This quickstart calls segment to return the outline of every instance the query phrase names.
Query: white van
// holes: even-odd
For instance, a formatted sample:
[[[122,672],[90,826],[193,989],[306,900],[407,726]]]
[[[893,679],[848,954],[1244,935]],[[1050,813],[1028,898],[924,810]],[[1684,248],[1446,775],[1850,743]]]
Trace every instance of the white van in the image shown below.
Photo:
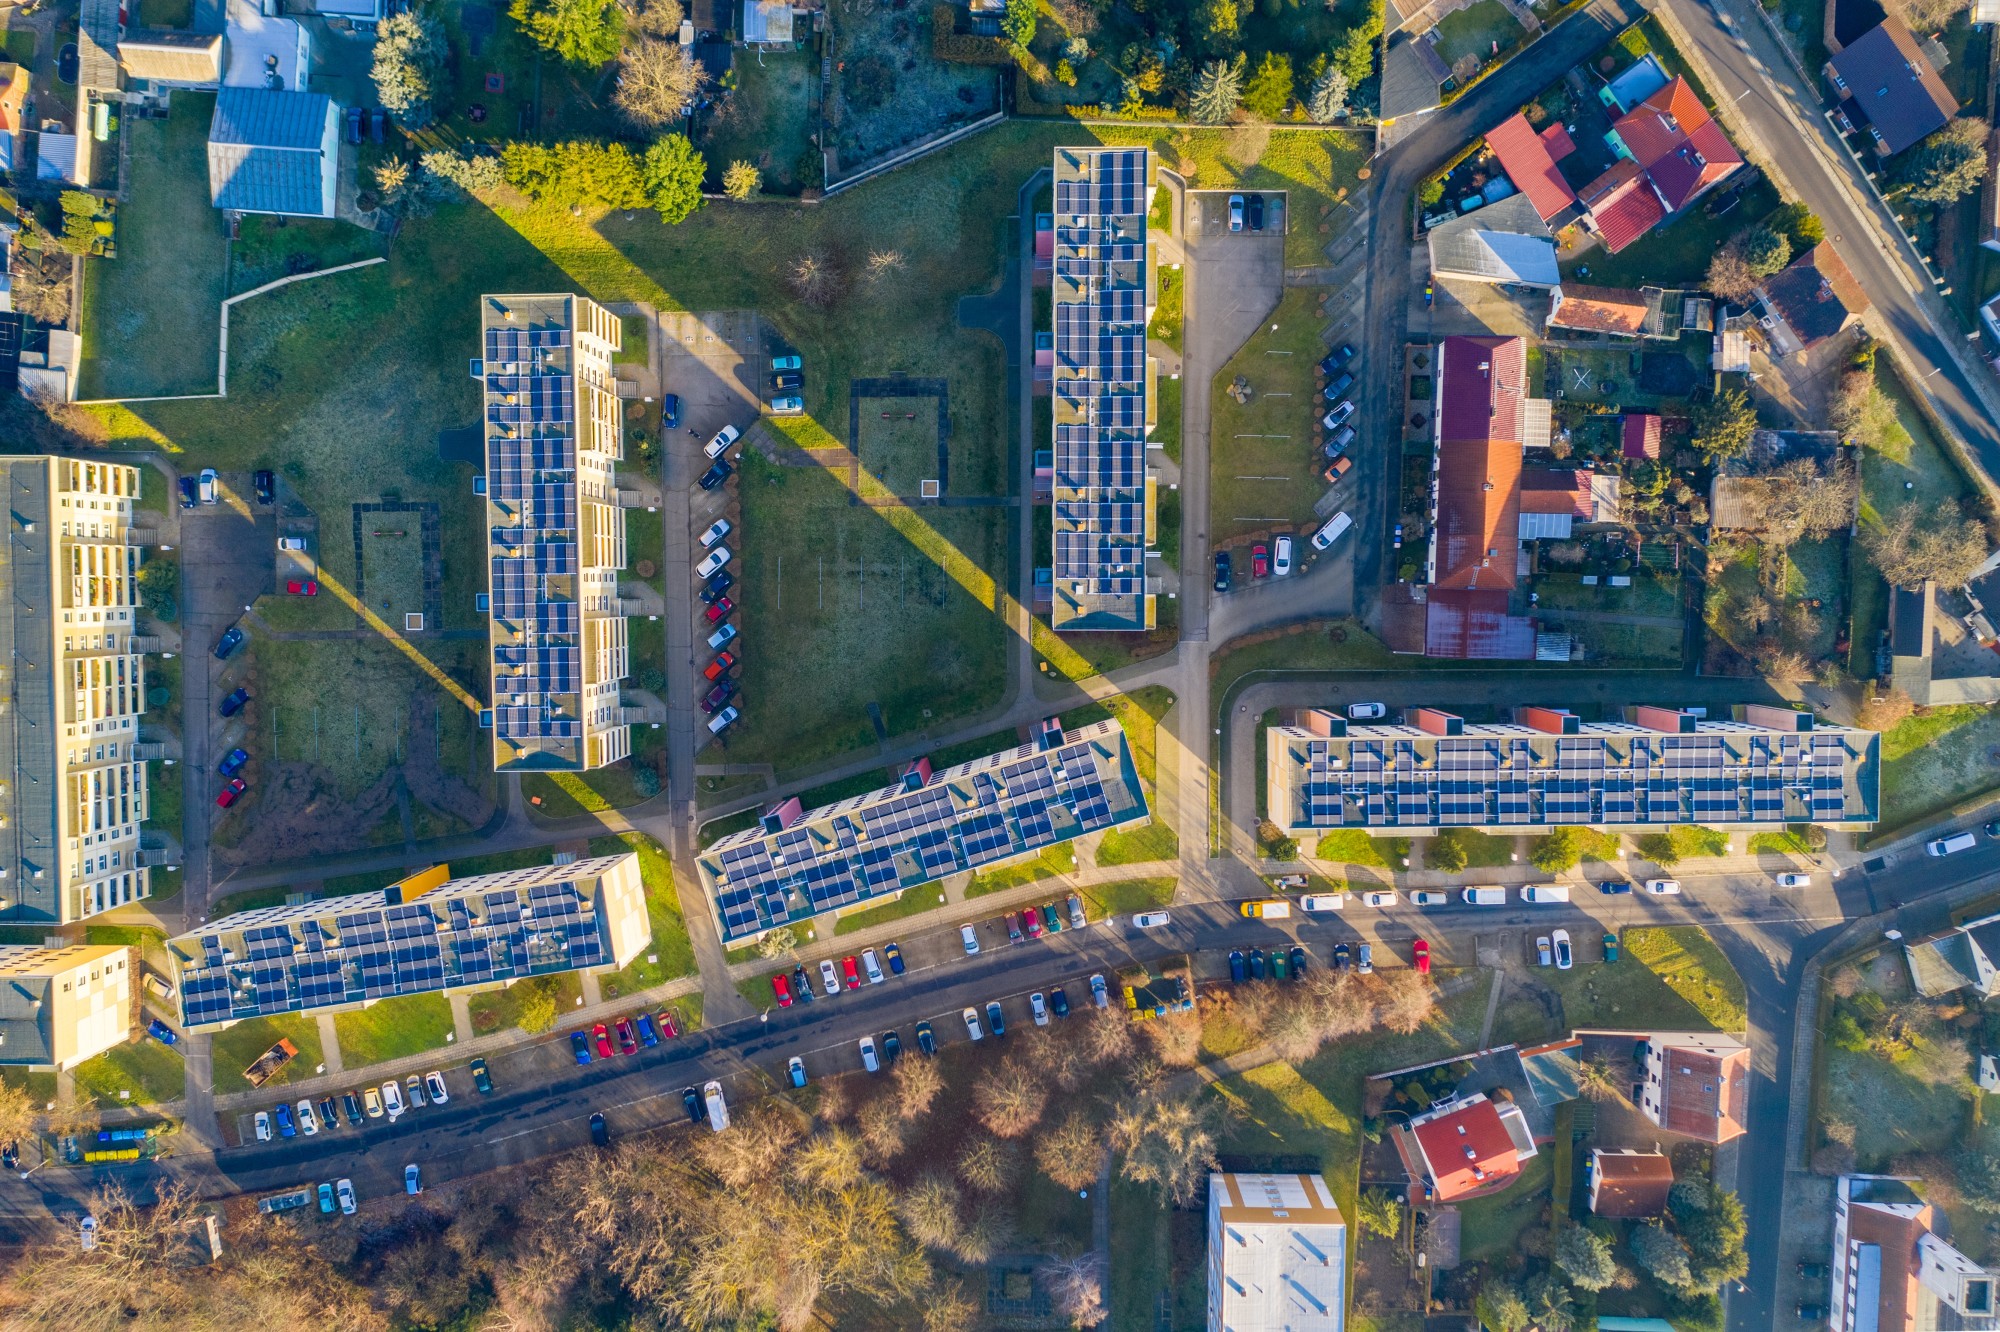
[[[1487,885],[1466,888],[1462,895],[1465,904],[1476,906],[1504,906],[1507,901],[1506,889],[1502,886]]]
[[[1926,845],[1926,851],[1930,856],[1941,857],[1972,848],[1976,845],[1976,835],[1970,831],[1962,831],[1932,841]]]
[[[1352,526],[1352,519],[1344,510],[1335,514],[1312,538],[1311,543],[1315,549],[1323,551],[1327,549]]]
[[[704,1094],[710,1126],[713,1132],[720,1133],[726,1130],[730,1123],[728,1109],[720,1082],[712,1080],[704,1085]]]
[[[1539,904],[1566,903],[1570,901],[1570,891],[1567,886],[1556,884],[1533,884],[1522,887],[1521,899],[1524,903]]]

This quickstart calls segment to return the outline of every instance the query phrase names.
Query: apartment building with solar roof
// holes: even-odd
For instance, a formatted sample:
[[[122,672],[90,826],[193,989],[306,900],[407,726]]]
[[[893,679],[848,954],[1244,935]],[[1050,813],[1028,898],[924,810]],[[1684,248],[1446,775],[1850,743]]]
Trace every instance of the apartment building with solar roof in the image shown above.
[[[184,1027],[202,1031],[273,1014],[335,1012],[361,1008],[384,998],[502,987],[515,981],[557,973],[616,970],[629,964],[652,940],[638,856],[631,853],[450,879],[448,866],[436,866],[373,893],[250,910],[221,918],[167,942]]]
[[[131,527],[143,471],[135,466],[70,458],[24,456],[5,460],[9,508],[5,557],[0,566],[6,609],[0,613],[0,664],[8,705],[0,722],[0,925],[62,925],[151,896],[150,871],[140,850],[141,825],[147,814],[147,767],[140,755],[139,723],[145,711],[144,653],[159,645],[135,635],[142,548]]]
[[[1410,708],[1402,724],[1354,725],[1326,710],[1304,710],[1294,724],[1269,727],[1267,738],[1268,817],[1293,836],[1349,828],[1423,835],[1455,826],[1506,835],[1568,825],[1640,833],[1685,824],[1728,830],[1755,830],[1802,822],[1851,831],[1872,827],[1879,815],[1880,745],[1874,732],[1820,722],[1810,713],[1762,705],[1737,705],[1729,718],[1710,719],[1688,710],[1651,706],[1627,707],[1618,721],[1585,722],[1564,709],[1517,707],[1512,722],[1476,725],[1436,708]]]
[[[723,838],[697,855],[697,870],[716,911],[724,944],[735,945],[781,927],[877,904],[955,873],[1022,858],[1088,833],[1143,822],[1150,815],[1127,738],[1116,722],[1106,720],[1066,732],[1052,718],[1035,728],[1032,743],[933,773],[928,760],[913,762],[899,782],[870,793],[806,811],[795,797],[770,808],[756,826]]]
[[[482,359],[475,368],[483,389],[493,740],[496,772],[581,772],[619,761],[630,754],[630,719],[621,704],[620,682],[630,669],[627,622],[619,607],[618,574],[626,562],[625,522],[616,495],[615,466],[623,457],[623,418],[614,388],[613,359],[621,345],[622,323],[602,306],[578,295],[488,295],[481,298]]]
[[[1147,437],[1156,420],[1153,388],[1158,368],[1146,356],[1146,328],[1157,297],[1146,220],[1154,185],[1150,154],[1144,149],[1060,148],[1055,151],[1052,273],[1053,415],[1051,626],[1060,631],[1146,631],[1156,627],[1157,594],[1146,564],[1157,537],[1156,490],[1147,465]]]

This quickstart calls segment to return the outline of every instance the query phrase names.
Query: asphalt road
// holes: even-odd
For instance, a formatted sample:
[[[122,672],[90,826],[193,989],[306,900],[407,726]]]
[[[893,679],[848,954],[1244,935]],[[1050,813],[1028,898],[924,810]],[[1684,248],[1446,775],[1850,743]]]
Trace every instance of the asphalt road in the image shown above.
[[[1714,0],[1714,9],[1696,0],[1662,0],[1662,5],[1691,37],[1701,58],[1720,75],[1720,85],[1709,90],[1719,102],[1730,103],[1800,196],[1825,223],[1829,237],[1876,308],[1864,318],[1871,333],[1897,344],[1919,379],[1921,391],[1955,434],[1968,445],[1988,477],[2000,476],[2000,429],[1960,363],[1950,353],[1945,340],[1962,343],[1965,336],[1950,319],[1874,197],[1867,193],[1852,163],[1824,119],[1818,89],[1804,86],[1772,31],[1744,0]]]

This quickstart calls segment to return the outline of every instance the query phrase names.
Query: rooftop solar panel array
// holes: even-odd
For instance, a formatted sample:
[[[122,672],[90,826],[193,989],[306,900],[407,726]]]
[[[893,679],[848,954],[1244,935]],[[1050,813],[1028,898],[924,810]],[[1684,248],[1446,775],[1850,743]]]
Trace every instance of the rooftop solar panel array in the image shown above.
[[[1873,821],[1876,804],[1858,772],[1863,757],[1839,728],[1803,733],[1761,732],[1730,722],[1675,736],[1616,724],[1561,738],[1508,726],[1466,727],[1462,736],[1436,736],[1401,727],[1352,727],[1345,737],[1321,737],[1297,727],[1273,727],[1271,789],[1291,828],[1609,825],[1638,827],[1701,824]]]
[[[780,925],[913,887],[1142,817],[1146,813],[1122,730],[1109,721],[1089,728],[1049,751],[1017,750],[937,774],[919,789],[887,788],[875,798],[807,812],[792,826],[771,834],[757,829],[725,839],[701,857],[700,869],[714,896],[725,940],[743,939]]]
[[[1057,628],[1081,619],[1094,628],[1145,629],[1146,496],[1145,207],[1151,188],[1146,150],[1062,150],[1057,154],[1053,315],[1054,387],[1060,406],[1055,432],[1053,581],[1061,593],[1053,611]]]
[[[604,861],[559,867],[565,878],[523,886],[477,888],[455,895],[448,885],[409,903],[329,904],[325,914],[232,930],[226,917],[174,945],[183,960],[180,972],[184,1022],[195,1025],[314,1009],[602,965],[614,959],[593,895]]]

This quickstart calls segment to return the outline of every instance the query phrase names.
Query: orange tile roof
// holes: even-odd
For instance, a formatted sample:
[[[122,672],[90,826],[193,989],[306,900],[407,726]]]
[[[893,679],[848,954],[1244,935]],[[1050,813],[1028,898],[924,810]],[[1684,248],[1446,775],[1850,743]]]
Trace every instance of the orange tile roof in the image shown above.
[[[1435,1119],[1416,1125],[1412,1131],[1420,1145],[1440,1202],[1488,1188],[1520,1172],[1516,1149],[1492,1102],[1482,1099]]]
[[[1882,1332],[1910,1332],[1915,1326],[1920,1301],[1918,1243],[1935,1222],[1934,1210],[1928,1203],[1909,1217],[1871,1206],[1850,1204],[1847,1235],[1849,1245],[1870,1244],[1879,1246],[1881,1253],[1878,1329]]]
[[[1548,324],[1553,327],[1636,336],[1642,333],[1649,307],[1643,295],[1636,291],[1565,282],[1559,289],[1561,300],[1555,303]]]
[[[1667,1045],[1662,1052],[1662,1126],[1671,1131],[1713,1143],[1726,1142],[1744,1133],[1750,1068],[1750,1052],[1745,1048],[1734,1049],[1719,1058],[1714,1052]]]
[[[1557,169],[1548,144],[1531,126],[1524,115],[1518,113],[1487,135],[1486,141],[1509,178],[1529,199],[1545,223],[1575,202],[1575,195]]]

